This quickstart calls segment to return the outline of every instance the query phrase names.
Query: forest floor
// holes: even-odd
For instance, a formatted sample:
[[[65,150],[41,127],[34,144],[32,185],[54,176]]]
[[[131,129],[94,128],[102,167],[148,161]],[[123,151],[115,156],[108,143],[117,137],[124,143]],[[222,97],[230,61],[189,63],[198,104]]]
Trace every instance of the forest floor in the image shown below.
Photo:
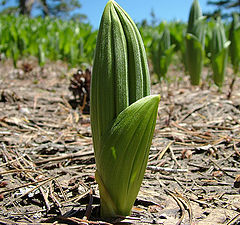
[[[99,217],[99,194],[97,185],[94,177],[95,165],[91,134],[89,114],[82,114],[80,107],[73,109],[69,103],[74,100],[73,93],[69,91],[70,79],[75,70],[69,70],[66,64],[59,62],[46,64],[43,68],[38,67],[34,60],[19,62],[18,69],[14,69],[10,61],[0,62],[0,224],[102,224],[158,224],[171,225],[175,224],[210,225],[224,224],[233,225],[240,224],[240,78],[236,79],[232,92],[230,86],[232,80],[231,69],[227,70],[227,78],[221,93],[209,79],[210,69],[204,68],[203,75],[204,81],[200,87],[193,87],[189,84],[189,80],[180,66],[172,66],[168,74],[172,81],[168,83],[164,82],[152,85],[152,93],[160,93],[161,99],[155,132],[150,151],[148,165],[140,191],[130,216],[110,221],[102,221]]]

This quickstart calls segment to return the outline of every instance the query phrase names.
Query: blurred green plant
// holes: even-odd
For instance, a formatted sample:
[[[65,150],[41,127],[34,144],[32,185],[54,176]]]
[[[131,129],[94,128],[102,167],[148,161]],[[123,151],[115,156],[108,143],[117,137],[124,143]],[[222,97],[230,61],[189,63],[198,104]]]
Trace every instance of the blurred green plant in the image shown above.
[[[170,31],[171,39],[171,44],[175,45],[174,52],[177,53],[179,52],[180,54],[179,58],[183,65],[184,65],[185,71],[187,71],[186,46],[185,36],[187,27],[186,23],[181,22],[177,21],[173,21],[175,22],[169,22],[168,26]]]
[[[25,16],[20,16],[16,17],[12,16],[0,16],[0,51],[5,57],[13,59],[15,67],[20,58],[31,56],[37,57],[40,65],[43,66],[47,59],[54,61],[59,60],[67,61],[70,65],[75,66],[84,63],[92,64],[92,62],[95,46],[97,31],[93,31],[91,25],[77,22],[71,20],[65,21],[59,19],[41,18],[34,18],[32,19]]]
[[[231,41],[227,41],[223,24],[222,23],[220,18],[217,18],[217,20],[214,27],[212,32],[211,49],[211,61],[213,72],[213,79],[215,84],[221,89],[222,85],[223,85],[226,68],[228,59],[228,49]]]
[[[152,42],[150,47],[151,55],[150,55],[154,73],[158,75],[158,80],[161,81],[162,79],[166,79],[166,75],[174,52],[175,45],[171,45],[170,33],[168,28],[165,25],[165,28],[160,37],[156,34],[153,38]]]
[[[198,0],[194,0],[190,11],[188,22],[187,32],[185,37],[186,39],[186,53],[187,71],[189,72],[190,76],[190,80],[192,85],[199,85],[200,81],[201,75],[204,59],[204,50],[205,44],[204,46],[205,38],[205,20],[202,14],[200,6]]]
[[[236,13],[234,13],[233,16],[230,30],[229,35],[229,39],[231,42],[231,43],[229,47],[229,52],[232,65],[233,66],[234,74],[236,74],[239,72],[240,64],[240,24],[239,15]]]
[[[146,49],[146,52],[149,59],[151,56],[151,49],[152,41],[154,37],[154,36],[159,35],[163,32],[165,25],[164,21],[163,23],[162,21],[160,24],[156,26],[146,25],[138,25],[138,28],[140,33],[142,37],[143,42]]]

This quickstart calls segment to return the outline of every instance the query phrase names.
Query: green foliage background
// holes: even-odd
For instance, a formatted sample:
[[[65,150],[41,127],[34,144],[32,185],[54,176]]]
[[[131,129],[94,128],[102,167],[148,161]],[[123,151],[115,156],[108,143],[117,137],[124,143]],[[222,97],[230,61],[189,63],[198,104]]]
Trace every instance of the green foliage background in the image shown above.
[[[37,58],[40,66],[43,66],[47,60],[53,61],[60,60],[66,61],[70,67],[79,67],[82,63],[86,63],[92,65],[96,43],[96,41],[98,30],[94,30],[90,24],[83,23],[72,20],[64,20],[56,18],[44,17],[46,18],[32,18],[22,15],[17,16],[7,15],[0,15],[0,55],[2,60],[8,58],[13,59],[14,65],[17,66],[17,60],[33,56]],[[151,56],[157,51],[152,43],[154,39],[158,38],[160,43],[160,38],[165,28],[167,27],[170,33],[171,45],[175,46],[172,60],[178,65],[184,65],[186,73],[188,69],[186,62],[186,48],[185,37],[187,26],[187,24],[179,21],[171,21],[170,23],[162,22],[156,25],[138,24],[138,28],[141,34],[146,50],[150,68],[153,64]],[[205,50],[204,65],[211,65],[211,51],[210,44],[212,37],[212,33],[215,23],[213,19],[207,22],[207,27],[204,46]],[[224,28],[227,38],[228,36],[231,25],[230,23],[224,23]],[[239,66],[237,72],[235,68],[235,73],[239,73]],[[152,72],[157,74],[153,68]],[[240,38],[235,40],[240,42]],[[227,63],[230,63],[229,58]]]
[[[53,60],[51,61],[62,60],[67,61],[70,65],[75,66],[82,63],[89,63],[91,64],[93,57],[95,47],[97,31],[93,31],[91,25],[78,22],[72,20],[64,21],[60,19],[43,18],[31,18],[24,16],[13,17],[15,16],[4,15],[0,17],[0,52],[4,57],[13,59],[15,65],[19,59],[30,56],[36,56],[38,59],[41,66],[45,63],[46,59]]]

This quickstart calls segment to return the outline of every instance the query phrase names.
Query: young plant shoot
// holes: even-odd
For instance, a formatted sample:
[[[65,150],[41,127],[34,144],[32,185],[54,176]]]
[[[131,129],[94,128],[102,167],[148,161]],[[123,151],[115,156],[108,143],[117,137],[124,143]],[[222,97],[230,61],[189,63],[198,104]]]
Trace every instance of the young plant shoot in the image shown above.
[[[220,88],[222,87],[224,80],[227,63],[228,57],[228,49],[231,41],[227,41],[226,38],[224,27],[222,23],[220,18],[217,18],[217,20],[212,32],[211,49],[211,61],[213,72],[213,79],[215,84]]]
[[[229,47],[229,52],[235,76],[239,71],[240,67],[240,22],[239,15],[236,13],[234,13],[229,34],[229,39],[231,42],[231,43]]]
[[[125,11],[114,1],[110,0],[107,4],[104,10],[101,21],[98,35],[92,74],[91,91],[91,123],[96,165],[97,169],[95,175],[99,187],[100,195],[101,207],[100,211],[103,218],[129,215],[137,195],[139,191],[146,167],[157,116],[158,104],[160,100],[160,96],[156,95],[150,95],[150,79],[145,50],[137,27]]]
[[[186,58],[187,68],[189,72],[190,76],[190,80],[192,85],[199,85],[200,81],[201,73],[203,65],[204,57],[204,53],[205,31],[205,23],[198,0],[194,0],[190,11],[186,36]]]
[[[232,94],[234,85],[236,78],[236,77],[239,73],[240,69],[240,30],[240,21],[238,13],[233,13],[232,17],[232,21],[229,34],[229,39],[231,43],[230,42],[229,51],[230,57],[233,68],[233,77],[232,81],[230,85],[230,89],[228,95],[228,99],[230,99]]]
[[[154,72],[157,74],[159,82],[162,79],[166,79],[166,75],[168,70],[168,68],[171,62],[174,51],[175,45],[171,45],[170,33],[168,28],[166,26],[164,30],[162,33],[160,38],[157,37],[153,39],[151,47],[151,58]]]

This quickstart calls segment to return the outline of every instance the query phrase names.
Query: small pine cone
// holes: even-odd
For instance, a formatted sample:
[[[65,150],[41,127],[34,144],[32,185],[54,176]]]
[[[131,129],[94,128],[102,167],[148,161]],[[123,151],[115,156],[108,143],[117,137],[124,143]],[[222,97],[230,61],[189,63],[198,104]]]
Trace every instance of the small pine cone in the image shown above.
[[[70,91],[72,92],[75,99],[77,105],[79,105],[81,110],[85,112],[89,112],[90,102],[90,89],[91,75],[91,71],[90,69],[86,69],[84,73],[80,68],[72,77],[70,81],[71,82],[69,88]]]

